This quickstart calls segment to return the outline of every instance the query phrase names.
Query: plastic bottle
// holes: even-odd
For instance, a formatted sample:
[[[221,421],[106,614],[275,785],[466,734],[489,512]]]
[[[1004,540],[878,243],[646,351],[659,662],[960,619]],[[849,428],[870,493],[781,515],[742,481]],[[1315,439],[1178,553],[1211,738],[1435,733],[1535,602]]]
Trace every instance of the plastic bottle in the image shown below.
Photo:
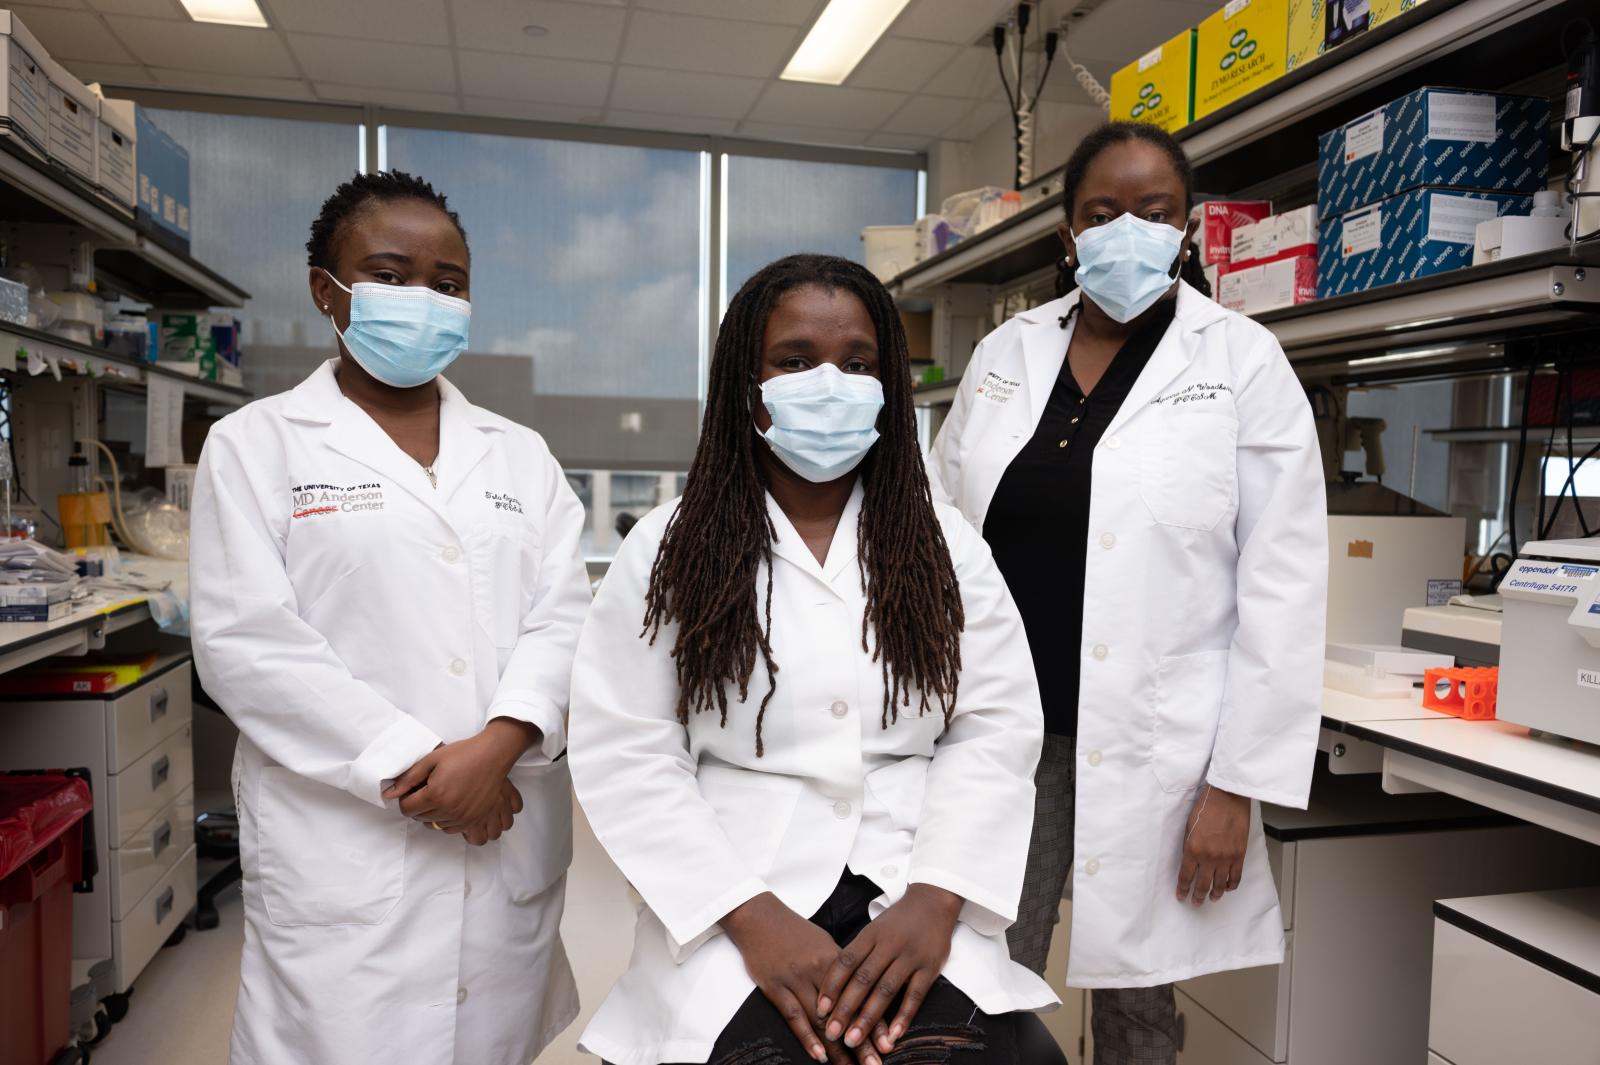
[[[1552,218],[1565,217],[1567,213],[1562,202],[1560,193],[1553,190],[1541,190],[1534,193],[1533,206],[1531,213],[1532,217],[1545,217]]]

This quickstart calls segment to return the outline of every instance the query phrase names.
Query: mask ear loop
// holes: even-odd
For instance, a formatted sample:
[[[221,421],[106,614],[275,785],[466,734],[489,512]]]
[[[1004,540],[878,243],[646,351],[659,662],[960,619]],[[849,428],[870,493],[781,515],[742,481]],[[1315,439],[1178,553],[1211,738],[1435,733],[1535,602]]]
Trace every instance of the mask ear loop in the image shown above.
[[[345,341],[344,333],[340,330],[332,316],[330,307],[325,303],[322,308],[329,319],[330,324],[342,345]],[[353,297],[353,290],[343,284],[328,270],[319,266],[319,270],[340,289]]]

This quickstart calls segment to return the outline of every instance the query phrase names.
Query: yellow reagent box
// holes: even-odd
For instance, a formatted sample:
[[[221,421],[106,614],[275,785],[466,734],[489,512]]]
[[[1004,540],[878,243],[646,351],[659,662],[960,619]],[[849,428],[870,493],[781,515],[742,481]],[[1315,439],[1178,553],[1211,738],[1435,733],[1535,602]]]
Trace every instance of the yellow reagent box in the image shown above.
[[[1185,31],[1113,74],[1111,81],[1111,118],[1116,121],[1138,121],[1156,125],[1171,133],[1182,128],[1194,120],[1193,85],[1195,30]]]
[[[1324,52],[1326,35],[1326,17],[1324,0],[1288,0],[1288,36],[1286,52],[1285,71],[1296,70]]]
[[[1194,89],[1194,117],[1198,120],[1247,95],[1284,73],[1288,31],[1288,0],[1231,0],[1226,6],[1203,21],[1197,31]]]

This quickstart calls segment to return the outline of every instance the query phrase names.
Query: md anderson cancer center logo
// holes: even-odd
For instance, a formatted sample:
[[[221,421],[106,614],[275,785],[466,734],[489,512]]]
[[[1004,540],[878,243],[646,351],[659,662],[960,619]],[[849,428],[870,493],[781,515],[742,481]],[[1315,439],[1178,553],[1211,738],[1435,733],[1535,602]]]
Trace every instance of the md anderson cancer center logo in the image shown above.
[[[385,505],[382,483],[369,483],[345,487],[322,484],[308,484],[291,488],[292,518],[297,519],[315,518],[330,514],[381,511]]]

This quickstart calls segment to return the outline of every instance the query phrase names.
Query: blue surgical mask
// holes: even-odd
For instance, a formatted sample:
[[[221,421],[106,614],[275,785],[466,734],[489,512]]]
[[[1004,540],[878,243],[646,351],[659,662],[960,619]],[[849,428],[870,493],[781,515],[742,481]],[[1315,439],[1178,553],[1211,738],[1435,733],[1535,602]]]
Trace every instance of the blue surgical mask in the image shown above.
[[[335,323],[334,330],[351,356],[373,378],[398,389],[424,385],[442,373],[467,347],[470,316],[469,302],[423,287],[360,282],[348,288],[325,269],[330,280],[351,295],[349,326],[341,333]]]
[[[1109,223],[1073,235],[1077,251],[1076,283],[1100,309],[1118,322],[1127,323],[1155,304],[1174,282],[1173,269],[1184,241],[1184,231],[1164,223],[1154,223],[1125,212]]]
[[[762,435],[777,456],[796,474],[814,483],[826,483],[846,475],[860,463],[880,436],[875,425],[884,402],[881,381],[865,374],[846,374],[833,364],[826,363],[807,371],[785,374],[761,383],[762,400],[772,419],[772,425]]]

